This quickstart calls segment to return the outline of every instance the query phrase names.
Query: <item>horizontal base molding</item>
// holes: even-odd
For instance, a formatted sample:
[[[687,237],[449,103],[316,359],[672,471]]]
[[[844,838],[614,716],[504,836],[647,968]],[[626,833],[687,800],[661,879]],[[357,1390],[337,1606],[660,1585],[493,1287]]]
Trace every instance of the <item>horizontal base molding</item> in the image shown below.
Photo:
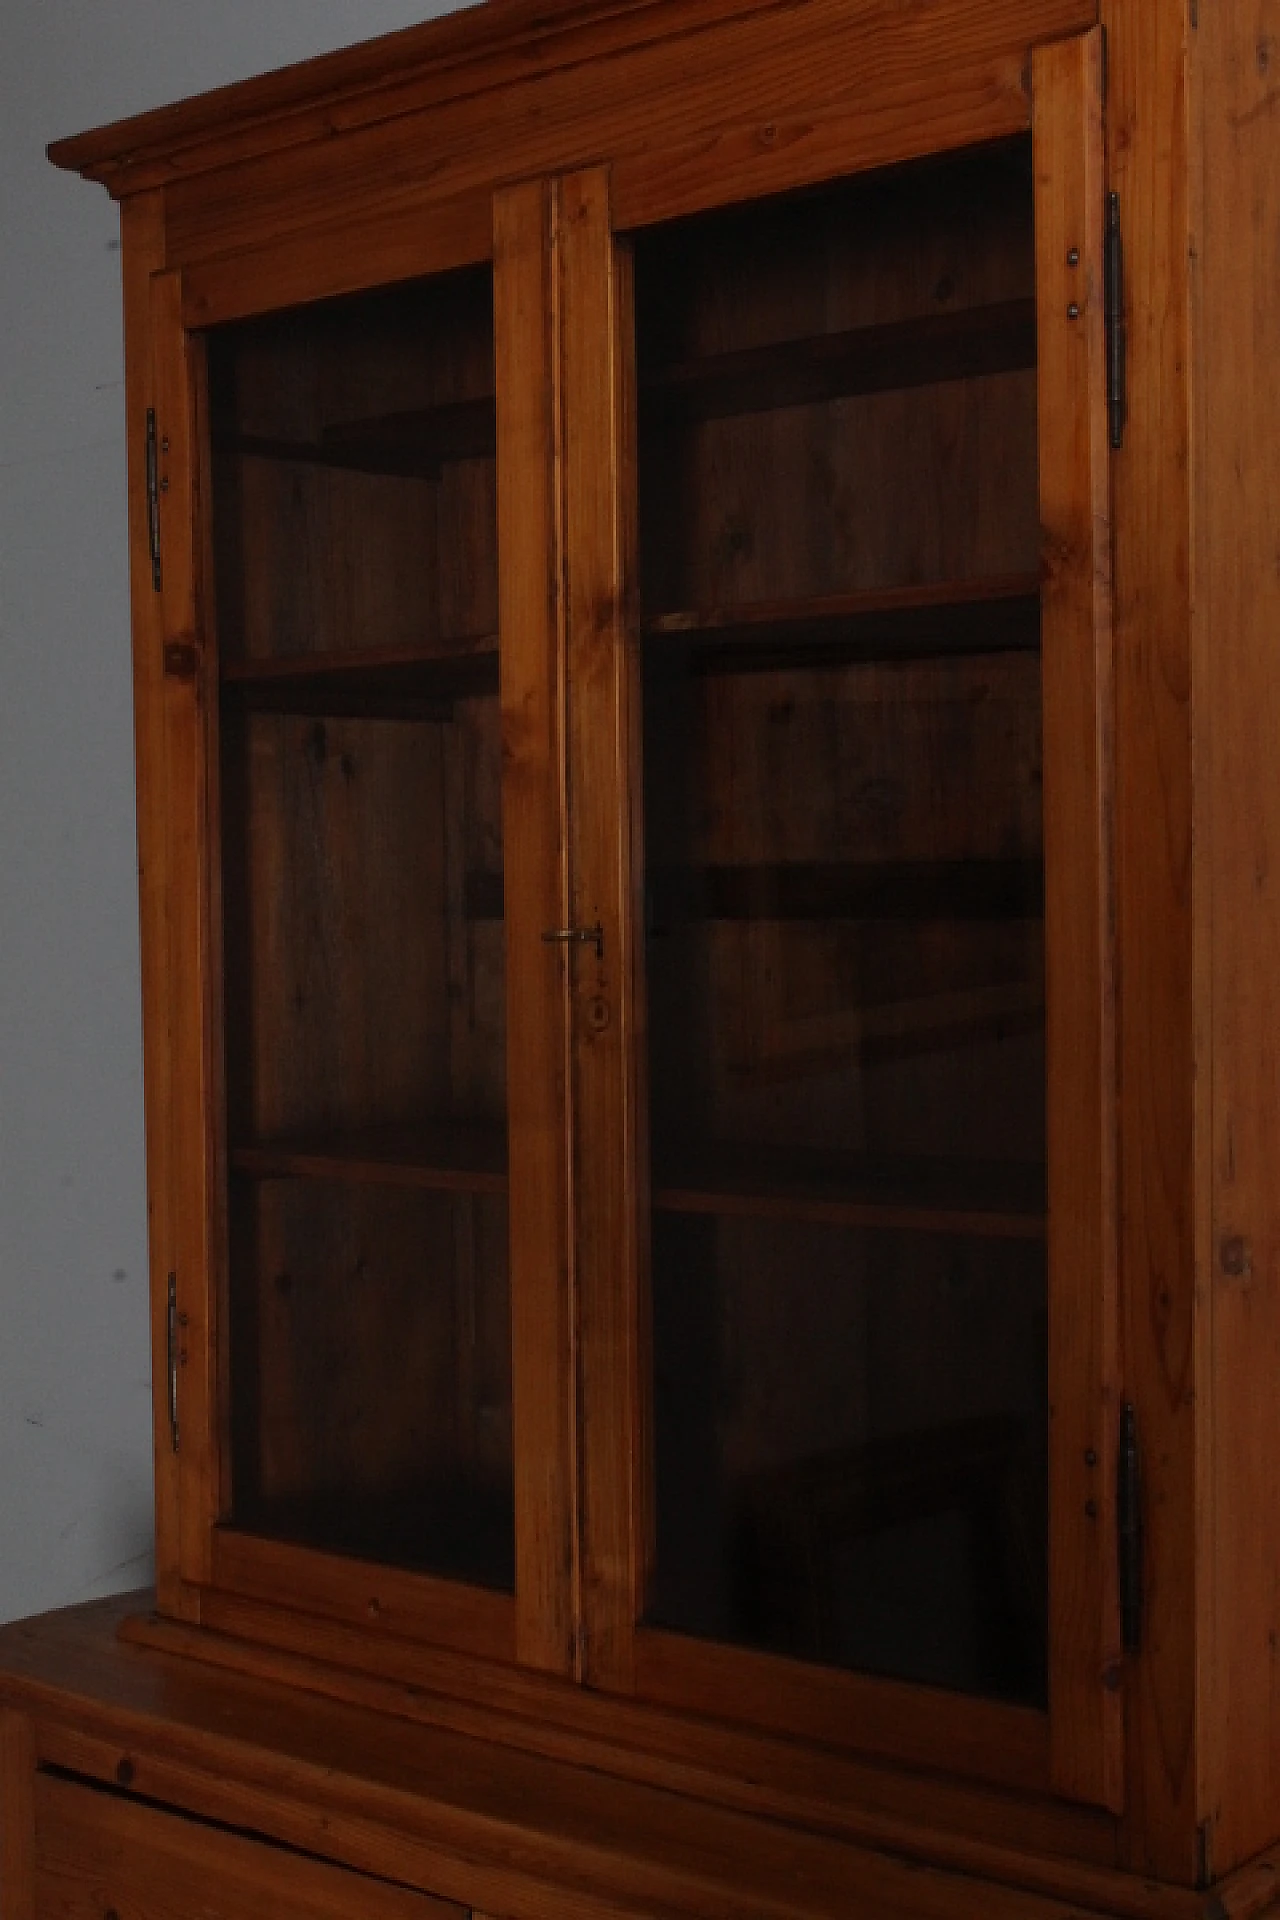
[[[4,1749],[9,1772],[32,1765],[85,1796],[104,1786],[115,1797],[67,1802],[93,1812],[95,1829],[121,1840],[141,1801],[167,1818],[207,1822],[419,1894],[519,1920],[650,1920],[653,1914],[715,1920],[748,1912],[770,1920],[1182,1920],[1255,1920],[1273,1905],[1280,1860],[1260,1859],[1207,1893],[1155,1884],[1108,1868],[1028,1853],[929,1825],[926,1813],[958,1789],[918,1780],[922,1817],[914,1823],[848,1805],[845,1834],[835,1834],[833,1804],[820,1831],[785,1811],[786,1783],[755,1791],[776,1806],[727,1806],[697,1796],[698,1763],[650,1757],[647,1779],[602,1769],[600,1739],[531,1720],[532,1691],[521,1709],[454,1708],[427,1693],[232,1641],[229,1636],[130,1615],[128,1602],[97,1603],[0,1631],[0,1707],[30,1723],[31,1739]],[[836,1794],[855,1784],[834,1756]],[[632,1710],[589,1700],[621,1724]],[[1026,1802],[1010,1813],[1035,1820]]]

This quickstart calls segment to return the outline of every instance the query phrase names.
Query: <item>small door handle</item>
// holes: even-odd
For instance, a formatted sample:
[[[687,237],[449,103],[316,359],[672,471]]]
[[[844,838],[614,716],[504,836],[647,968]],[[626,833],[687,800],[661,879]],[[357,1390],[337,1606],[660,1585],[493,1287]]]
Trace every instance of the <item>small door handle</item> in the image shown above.
[[[603,926],[598,920],[594,925],[587,927],[575,927],[555,928],[544,931],[541,937],[544,943],[581,943],[594,945],[597,959],[603,959]]]

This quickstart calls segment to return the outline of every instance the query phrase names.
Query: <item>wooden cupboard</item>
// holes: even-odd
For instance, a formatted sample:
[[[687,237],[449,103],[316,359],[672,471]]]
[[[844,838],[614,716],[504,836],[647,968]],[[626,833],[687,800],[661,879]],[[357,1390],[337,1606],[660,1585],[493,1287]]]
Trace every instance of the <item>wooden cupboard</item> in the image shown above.
[[[701,0],[490,5],[54,147],[122,202],[156,1402],[157,1584],[154,1602],[37,1622],[3,1635],[3,1920],[57,1912],[295,1912],[1246,1915],[1267,1909],[1280,1830],[1272,1691],[1280,1537],[1273,1515],[1275,1037],[1271,615],[1276,586],[1269,6],[1193,14],[1155,0],[929,0],[916,8]]]

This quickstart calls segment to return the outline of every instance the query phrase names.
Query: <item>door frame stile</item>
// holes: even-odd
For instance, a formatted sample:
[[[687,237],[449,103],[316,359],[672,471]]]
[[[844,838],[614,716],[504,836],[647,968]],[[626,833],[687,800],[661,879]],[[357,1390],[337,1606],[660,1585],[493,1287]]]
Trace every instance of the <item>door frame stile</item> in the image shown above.
[[[1044,744],[1045,918],[1049,1197],[1049,1706],[1052,1785],[1062,1794],[1120,1811],[1123,1806],[1123,1676],[1117,1582],[1117,1476],[1119,1401],[1118,1202],[1113,841],[1114,781],[1110,475],[1106,397],[1104,230],[1103,34],[1098,30],[1036,49],[1032,62],[1037,280]]]
[[[169,1170],[178,1325],[180,1535],[179,1562],[183,1580],[199,1588],[211,1583],[212,1533],[221,1502],[217,1366],[218,1342],[214,1031],[211,859],[210,726],[211,689],[216,689],[216,660],[211,658],[203,593],[205,534],[199,451],[201,394],[204,386],[204,343],[184,329],[182,271],[165,269],[151,278],[152,359],[159,462],[161,677],[165,744],[168,899]]]

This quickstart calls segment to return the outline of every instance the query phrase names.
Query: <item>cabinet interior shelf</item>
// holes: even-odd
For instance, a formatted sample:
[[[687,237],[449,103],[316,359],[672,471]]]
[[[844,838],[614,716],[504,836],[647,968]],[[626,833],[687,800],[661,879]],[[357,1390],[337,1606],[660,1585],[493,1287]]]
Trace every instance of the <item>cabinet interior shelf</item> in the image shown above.
[[[661,1213],[756,1217],[989,1238],[1043,1239],[1045,1228],[1044,1173],[1042,1166],[914,1160],[874,1160],[818,1151],[728,1149],[679,1177],[661,1170],[655,1180],[652,1204]],[[501,1126],[435,1124],[391,1126],[233,1146],[229,1157],[233,1171],[257,1180],[297,1179],[361,1185],[383,1185],[475,1195],[506,1195],[507,1134]]]
[[[248,711],[305,715],[448,721],[455,701],[498,693],[497,636],[476,636],[448,654],[420,648],[392,648],[285,656],[274,659],[223,662],[222,679],[226,698]]]
[[[443,463],[496,457],[496,411],[494,395],[333,424],[322,430],[316,441],[242,432],[218,435],[214,444],[222,451],[256,458],[386,476],[434,479]]]
[[[385,1185],[478,1194],[505,1194],[507,1188],[505,1127],[467,1123],[417,1124],[383,1126],[232,1146],[229,1159],[233,1170],[259,1179],[296,1178],[355,1184]]]
[[[651,653],[656,642],[671,642],[673,658],[704,674],[839,667],[851,664],[890,663],[1013,652],[1037,652],[1040,640],[1039,579],[1032,573],[776,601],[666,612],[645,618],[642,631]]]
[[[724,1148],[676,1179],[660,1168],[655,1174],[654,1207],[665,1213],[745,1217],[983,1238],[1044,1239],[1046,1230],[1045,1174],[1043,1165],[956,1161],[859,1158],[817,1150]]]
[[[756,920],[765,921],[996,921],[1040,918],[1044,904],[1043,866],[1039,859],[978,859],[918,862],[808,862],[733,864],[649,870],[649,934],[655,938],[683,922]]]
[[[1034,368],[1036,361],[1035,299],[1028,298],[939,312],[846,331],[640,368],[642,425],[680,424],[818,403],[841,398]]]
[[[684,422],[763,412],[869,393],[1032,368],[1036,362],[1035,300],[1023,299],[924,315],[903,320],[641,369],[641,408],[646,424]],[[434,478],[445,462],[495,458],[496,404],[493,394],[332,424],[313,440],[244,432],[218,435],[218,449],[243,456],[390,476]]]

